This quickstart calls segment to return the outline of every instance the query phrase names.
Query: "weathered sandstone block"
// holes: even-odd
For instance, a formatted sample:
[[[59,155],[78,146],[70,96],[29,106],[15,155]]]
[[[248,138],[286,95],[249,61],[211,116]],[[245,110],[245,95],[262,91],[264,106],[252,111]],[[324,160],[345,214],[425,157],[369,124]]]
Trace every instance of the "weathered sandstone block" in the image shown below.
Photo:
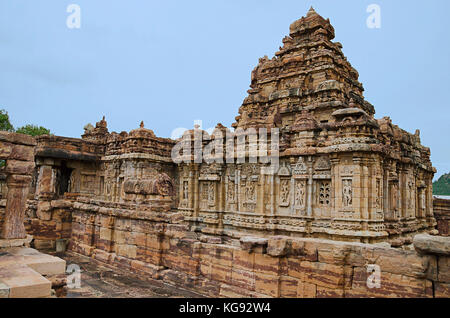
[[[446,255],[446,256],[450,255],[450,237],[433,236],[421,234],[422,235],[416,235],[414,239],[414,246],[418,251],[422,253],[429,254]]]

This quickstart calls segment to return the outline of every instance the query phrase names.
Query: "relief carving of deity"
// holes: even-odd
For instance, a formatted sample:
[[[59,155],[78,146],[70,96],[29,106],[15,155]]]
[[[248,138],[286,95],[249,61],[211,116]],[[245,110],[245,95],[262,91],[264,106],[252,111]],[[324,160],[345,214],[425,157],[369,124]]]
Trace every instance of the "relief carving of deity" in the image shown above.
[[[251,203],[256,201],[255,190],[255,185],[253,182],[249,181],[248,180],[245,189],[245,202],[249,202]]]
[[[69,179],[68,186],[68,192],[72,193],[76,191],[75,190],[74,172],[72,172]]]
[[[392,186],[392,209],[393,211],[397,211],[398,209],[398,186],[395,182]]]
[[[305,202],[306,186],[306,182],[304,181],[297,181],[295,185],[295,191],[294,195],[295,199],[294,198],[295,206],[298,207],[305,207]]]
[[[414,191],[414,185],[412,181],[409,181],[408,184],[408,209],[413,209]]]
[[[376,185],[376,189],[375,206],[376,208],[380,208],[381,206],[380,194],[381,192],[381,181],[378,179],[377,178]]]
[[[173,195],[174,193],[174,189],[172,180],[169,176],[164,173],[162,173],[157,176],[157,179],[155,183],[157,192],[160,195],[166,196]]]
[[[215,202],[215,189],[213,181],[208,184],[208,200],[209,204],[214,204]]]
[[[183,200],[187,200],[189,195],[188,185],[188,181],[184,181],[183,184]]]
[[[280,205],[283,206],[289,206],[290,190],[290,180],[288,179],[282,179],[280,183]]]
[[[422,190],[421,193],[421,206],[424,211],[426,208],[426,197],[425,190]]]
[[[227,195],[227,200],[230,202],[234,202],[235,198],[235,185],[234,181],[230,180],[228,184]]]
[[[352,185],[352,180],[343,180],[343,206],[346,207],[351,207],[352,205],[353,194]]]
[[[109,181],[106,182],[105,191],[105,193],[108,197],[111,193],[111,182]]]

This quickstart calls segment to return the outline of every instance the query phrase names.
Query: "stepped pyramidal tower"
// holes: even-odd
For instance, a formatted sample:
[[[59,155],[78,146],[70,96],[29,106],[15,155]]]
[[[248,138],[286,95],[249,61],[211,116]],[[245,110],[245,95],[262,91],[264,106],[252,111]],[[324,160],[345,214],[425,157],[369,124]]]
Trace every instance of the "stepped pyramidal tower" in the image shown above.
[[[374,119],[375,109],[363,96],[363,86],[358,80],[359,75],[343,55],[341,43],[332,42],[336,34],[332,25],[311,8],[305,16],[290,25],[290,34],[283,39],[283,45],[273,58],[262,57],[252,73],[250,88],[233,126],[238,134],[250,128],[280,128],[280,169],[274,177],[261,174],[261,165],[250,164],[214,166],[202,164],[196,177],[186,181],[185,187],[195,182],[200,190],[199,205],[192,196],[190,204],[181,197],[180,209],[185,210],[187,219],[200,226],[204,232],[224,233],[230,236],[239,236],[243,233],[278,234],[319,237],[367,242],[389,241],[395,245],[401,245],[412,240],[412,234],[423,231],[432,231],[435,225],[432,208],[432,179],[435,171],[430,162],[430,150],[420,144],[420,132],[413,135],[392,124],[390,118]],[[216,196],[215,191],[227,193],[224,201],[208,204],[207,199]],[[214,223],[206,220],[218,220],[219,231]],[[215,173],[217,181],[210,181]]]
[[[302,123],[308,118],[319,123],[331,122],[333,111],[350,107],[359,109],[369,116],[374,116],[374,107],[363,99],[363,87],[358,81],[358,73],[350,64],[341,51],[342,44],[332,42],[335,36],[334,30],[329,21],[324,19],[311,8],[307,15],[291,24],[290,29],[290,35],[283,38],[283,46],[270,61],[267,56],[260,59],[258,65],[252,73],[251,88],[248,96],[245,100],[233,127],[262,127],[266,126],[291,127]]]

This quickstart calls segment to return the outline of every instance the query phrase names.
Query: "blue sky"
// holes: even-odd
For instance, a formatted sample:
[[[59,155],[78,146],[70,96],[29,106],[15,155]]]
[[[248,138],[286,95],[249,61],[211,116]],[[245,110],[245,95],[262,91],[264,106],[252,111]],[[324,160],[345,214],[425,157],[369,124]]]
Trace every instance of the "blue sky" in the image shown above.
[[[431,148],[433,164],[438,170],[437,176],[450,171],[449,110],[450,56],[450,0],[413,1],[349,0],[288,1],[241,0],[169,1],[129,0],[125,1],[87,0],[1,0],[0,5],[0,107],[8,111],[15,127],[31,123],[46,126],[56,135],[79,137],[85,124],[97,122],[105,114],[111,131],[128,131],[137,127],[141,120],[159,136],[169,137],[176,127],[192,128],[194,120],[203,120],[203,128],[213,127],[219,122],[230,127],[249,88],[251,71],[256,65],[260,56],[271,56],[277,51],[292,22],[306,14],[311,4],[321,16],[330,19],[336,31],[336,41],[342,42],[344,54],[358,71],[365,90],[365,97],[376,107],[376,118],[390,116],[395,124],[411,132],[420,129],[423,144]],[[381,5],[381,29],[370,29],[366,26],[367,6],[373,3]],[[73,2],[81,7],[81,29],[68,29],[66,7]]]

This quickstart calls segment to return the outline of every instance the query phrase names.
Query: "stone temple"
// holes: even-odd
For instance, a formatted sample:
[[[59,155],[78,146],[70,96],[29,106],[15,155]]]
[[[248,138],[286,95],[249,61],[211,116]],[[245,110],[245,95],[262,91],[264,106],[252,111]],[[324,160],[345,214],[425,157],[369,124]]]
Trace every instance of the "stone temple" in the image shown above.
[[[389,117],[376,120],[374,106],[365,100],[358,73],[342,53],[342,44],[332,41],[336,33],[330,22],[311,9],[306,16],[292,23],[280,49],[272,59],[262,57],[252,73],[250,88],[231,129],[218,124],[212,136],[198,127],[187,132],[178,140],[159,138],[142,124],[130,133],[109,133],[105,117],[94,126],[86,127],[81,140],[47,135],[24,141],[18,134],[0,133],[0,158],[6,159],[6,167],[0,171],[0,222],[4,239],[24,239],[27,234],[33,237],[31,246],[39,250],[65,250],[87,256],[98,262],[129,270],[210,296],[243,297],[448,297],[450,293],[450,239],[439,234],[433,208],[432,181],[435,171],[430,160],[430,149],[421,144],[419,131],[411,134],[394,125]],[[277,169],[268,169],[271,163],[251,160],[251,132],[266,129],[268,144],[277,143]],[[232,160],[212,162],[191,160],[198,149],[213,142],[223,148],[223,153],[213,153]],[[366,284],[368,264],[380,265],[384,281],[379,289],[368,289]],[[174,148],[184,145],[181,162],[173,161]],[[237,139],[244,140],[244,156],[238,161]],[[450,204],[441,203],[440,214],[448,213]],[[232,146],[227,148],[230,139],[220,139],[218,135],[231,136]],[[275,151],[269,146],[268,153],[273,156]],[[448,233],[448,222],[441,227]]]

